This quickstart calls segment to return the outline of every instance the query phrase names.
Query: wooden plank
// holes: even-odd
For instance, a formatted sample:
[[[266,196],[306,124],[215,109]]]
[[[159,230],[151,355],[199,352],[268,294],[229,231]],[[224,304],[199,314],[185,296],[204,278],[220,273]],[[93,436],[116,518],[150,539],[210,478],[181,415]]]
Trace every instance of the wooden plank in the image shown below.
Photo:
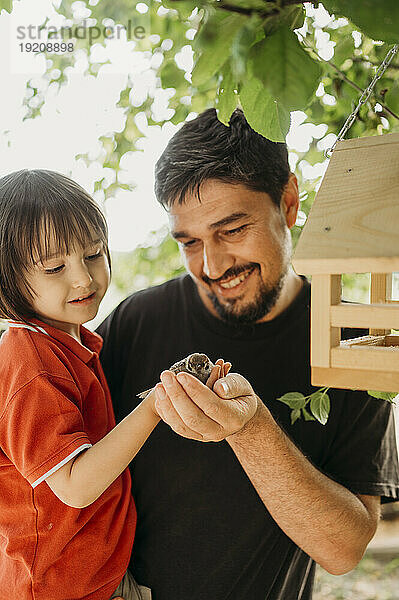
[[[366,146],[369,148],[381,145],[385,146],[391,143],[395,144],[399,142],[399,133],[392,134],[375,136],[371,136],[363,138],[355,138],[344,140],[337,142],[334,152],[349,150],[356,148],[360,146]]]
[[[331,348],[331,367],[335,368],[358,369],[367,370],[371,372],[378,371],[389,371],[399,373],[399,347],[395,346],[387,347],[383,346],[377,347],[364,346],[350,347]]]
[[[297,273],[310,275],[315,274],[328,274],[332,273],[336,274],[351,273],[367,273],[371,272],[378,273],[382,273],[399,271],[399,257],[370,256],[364,257],[344,257],[322,258],[317,256],[317,248],[313,248],[313,257],[303,258],[299,256],[293,259],[293,265]]]
[[[340,337],[340,328],[332,328],[330,324],[330,305],[339,303],[341,299],[341,277],[338,275],[316,275],[312,278],[311,293],[311,364],[314,365],[328,367],[330,363],[330,348],[339,345]]]
[[[392,294],[392,274],[390,273],[385,274],[377,273],[371,273],[370,299],[370,303],[374,304],[377,303],[385,303],[387,299],[390,299]],[[386,335],[390,333],[390,329],[370,329],[370,335]]]
[[[335,150],[297,245],[293,261],[294,268],[300,273],[328,273],[362,272],[389,273],[398,270],[399,252],[399,156],[399,135],[394,134],[356,140],[346,140]]]
[[[315,386],[327,386],[337,388],[342,388],[364,390],[375,390],[393,392],[399,390],[399,373],[385,372],[380,372],[371,373],[364,370],[356,369],[327,368],[313,367],[311,371],[311,383]]]
[[[399,329],[399,309],[397,305],[389,304],[369,304],[371,305],[350,303],[346,304],[342,303],[336,306],[331,306],[330,311],[331,325],[337,327],[375,328],[384,329]]]

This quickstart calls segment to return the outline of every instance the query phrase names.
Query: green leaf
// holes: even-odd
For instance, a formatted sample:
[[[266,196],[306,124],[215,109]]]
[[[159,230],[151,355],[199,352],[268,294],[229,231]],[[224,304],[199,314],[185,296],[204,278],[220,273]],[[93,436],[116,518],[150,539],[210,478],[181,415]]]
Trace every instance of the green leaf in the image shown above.
[[[274,34],[256,44],[251,48],[248,66],[253,75],[262,82],[269,92],[271,96],[284,105],[287,110],[304,110],[309,103],[320,82],[321,72],[321,67],[301,46],[295,34],[288,27],[282,26]]]
[[[315,418],[322,424],[325,425],[328,419],[329,414],[330,410],[330,400],[328,394],[324,392],[318,391],[311,395],[310,400],[310,409]]]
[[[189,17],[196,6],[199,4],[193,0],[162,0],[162,5],[166,7],[166,8],[175,9],[178,13],[181,19],[185,20]]]
[[[390,86],[384,98],[384,103],[393,111],[398,114],[399,112],[399,82],[395,80]]]
[[[396,397],[398,393],[396,392],[390,392],[372,391],[368,390],[368,394],[372,397],[379,399],[385,400],[389,402],[393,403],[394,398]]]
[[[290,126],[290,115],[282,104],[273,99],[260,81],[256,77],[245,81],[242,86],[239,96],[247,121],[254,130],[272,141],[284,141]]]
[[[339,68],[345,60],[352,57],[354,53],[354,40],[352,36],[348,35],[336,45],[334,49],[334,54],[333,61]]]
[[[228,125],[231,115],[237,106],[238,96],[235,92],[235,82],[229,66],[225,66],[223,76],[219,89],[217,101],[217,111],[219,120],[226,125]]]
[[[291,413],[291,424],[294,424],[296,420],[300,419],[301,413],[300,409],[293,409]]]
[[[174,59],[167,59],[162,65],[159,72],[163,89],[170,88],[176,88],[181,78],[184,78],[184,72],[177,65]]]
[[[200,53],[195,65],[192,74],[192,84],[197,87],[203,84],[220,71],[220,70],[230,56],[231,46],[234,39],[238,31],[242,26],[244,21],[241,15],[234,14],[222,15],[219,12],[211,15],[208,19],[202,26],[199,33],[195,39],[195,50]]]
[[[395,0],[323,0],[324,7],[331,13],[337,13],[346,17],[357,26],[369,37],[375,40],[380,40],[392,43],[399,43],[399,2]]]
[[[307,408],[302,408],[302,411],[305,421],[315,421],[315,418],[305,409]]]
[[[261,24],[257,15],[252,15],[245,25],[239,29],[233,40],[231,48],[231,69],[236,78],[240,80],[246,74],[248,57],[251,47],[265,37]]]
[[[299,410],[305,407],[306,403],[305,397],[302,393],[298,392],[290,392],[277,399],[282,402],[289,406],[290,408]]]
[[[12,9],[12,0],[0,0],[0,12],[3,10],[8,11],[6,12],[11,13]]]

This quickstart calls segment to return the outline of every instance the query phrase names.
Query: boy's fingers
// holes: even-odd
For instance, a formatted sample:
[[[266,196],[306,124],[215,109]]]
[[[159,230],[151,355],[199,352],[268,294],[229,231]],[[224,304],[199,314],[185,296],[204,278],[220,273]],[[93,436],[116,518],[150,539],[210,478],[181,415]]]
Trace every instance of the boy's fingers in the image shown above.
[[[222,365],[218,364],[219,362],[218,360],[217,362],[213,368],[206,383],[206,387],[207,385],[211,390],[214,384],[221,375],[221,370],[223,367],[223,363]]]
[[[229,372],[232,366],[233,365],[229,362],[228,362],[224,363],[224,364],[222,376],[224,376],[225,377]]]

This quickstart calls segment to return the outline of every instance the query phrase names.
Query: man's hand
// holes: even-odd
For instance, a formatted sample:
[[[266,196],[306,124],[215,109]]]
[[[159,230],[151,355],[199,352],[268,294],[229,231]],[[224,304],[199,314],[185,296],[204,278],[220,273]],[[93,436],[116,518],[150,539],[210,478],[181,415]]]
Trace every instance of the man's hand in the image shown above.
[[[155,386],[155,407],[160,416],[175,432],[184,437],[205,442],[214,441],[220,441],[241,430],[254,415],[258,406],[258,399],[248,381],[242,376],[236,373],[230,374],[216,381],[211,389],[189,374],[180,372],[176,375],[169,371],[164,371],[161,375],[161,382]]]

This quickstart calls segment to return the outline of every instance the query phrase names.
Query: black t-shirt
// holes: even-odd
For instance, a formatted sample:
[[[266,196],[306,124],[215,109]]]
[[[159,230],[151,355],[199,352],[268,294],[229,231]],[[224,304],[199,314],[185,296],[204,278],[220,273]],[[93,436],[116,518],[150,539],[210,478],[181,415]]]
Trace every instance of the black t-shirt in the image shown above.
[[[113,400],[117,421],[126,416],[140,401],[135,395],[158,382],[160,372],[191,352],[204,352],[213,360],[220,357],[233,363],[233,369],[247,377],[276,420],[311,462],[324,473],[356,493],[382,496],[384,502],[399,498],[398,464],[392,410],[387,402],[370,398],[365,392],[330,390],[331,410],[327,424],[300,420],[291,425],[289,407],[278,401],[278,397],[289,391],[301,391],[306,395],[315,390],[310,384],[309,316],[310,286],[306,279],[302,289],[291,305],[273,321],[238,328],[227,324],[212,316],[204,307],[192,279],[187,275],[156,287],[136,293],[120,304],[97,330],[105,338],[101,358]],[[153,600],[306,600],[311,598],[315,563],[285,535],[267,511],[227,442],[203,443],[180,437],[161,421],[131,464],[133,492],[138,512],[138,524],[132,556],[131,568],[138,582],[153,589]]]

